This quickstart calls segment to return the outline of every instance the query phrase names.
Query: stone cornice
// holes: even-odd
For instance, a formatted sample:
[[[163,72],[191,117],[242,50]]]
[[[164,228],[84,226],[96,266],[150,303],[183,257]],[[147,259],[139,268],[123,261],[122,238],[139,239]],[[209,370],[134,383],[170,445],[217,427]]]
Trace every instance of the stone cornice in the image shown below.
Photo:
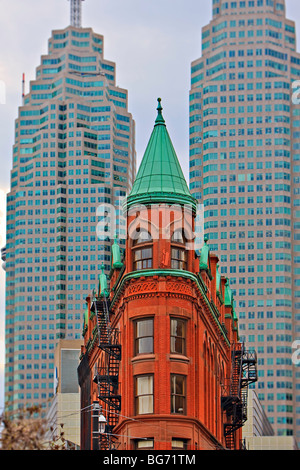
[[[188,297],[192,300],[195,300],[195,296],[193,293],[192,285],[186,285],[183,289],[182,284],[178,283],[178,290],[170,291],[158,291],[157,286],[158,278],[160,277],[177,279],[180,278],[191,281],[200,293],[205,305],[217,326],[220,334],[229,347],[230,343],[222,325],[219,320],[217,309],[213,307],[205,292],[204,286],[197,275],[188,271],[178,270],[149,270],[135,271],[124,275],[119,284],[111,301],[111,308],[113,309],[115,304],[131,280],[137,279],[141,282],[144,278],[143,285],[137,283],[131,287],[132,291],[132,295],[136,298],[143,297],[143,298],[158,295],[183,296]],[[150,277],[154,278],[149,283],[149,290],[145,289],[146,279]],[[185,292],[179,292],[182,288]],[[175,282],[169,280],[173,284]],[[168,283],[168,279],[165,281]]]

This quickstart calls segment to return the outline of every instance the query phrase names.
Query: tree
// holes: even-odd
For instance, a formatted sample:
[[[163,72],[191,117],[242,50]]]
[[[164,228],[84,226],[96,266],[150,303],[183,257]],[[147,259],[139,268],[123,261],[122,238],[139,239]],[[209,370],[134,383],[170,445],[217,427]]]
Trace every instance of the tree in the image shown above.
[[[63,424],[60,425],[60,431],[51,441],[47,441],[46,436],[48,429],[48,423],[46,419],[39,417],[40,408],[34,406],[21,411],[15,416],[5,413],[0,417],[0,424],[2,425],[2,429],[0,437],[0,446],[1,450],[66,450],[66,441],[64,437]],[[53,434],[53,427],[49,429]]]

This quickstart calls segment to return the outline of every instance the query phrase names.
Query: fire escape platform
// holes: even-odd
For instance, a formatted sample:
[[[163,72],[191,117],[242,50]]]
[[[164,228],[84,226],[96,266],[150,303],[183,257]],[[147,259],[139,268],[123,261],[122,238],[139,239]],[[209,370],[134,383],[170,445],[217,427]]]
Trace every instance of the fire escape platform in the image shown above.
[[[235,443],[234,432],[243,426],[247,418],[248,385],[257,381],[257,362],[256,353],[248,351],[245,351],[243,343],[240,349],[233,351],[232,356],[232,373],[229,383],[223,387],[223,393],[221,399],[222,410],[226,412],[227,421],[224,425],[224,432],[227,449],[234,449]]]

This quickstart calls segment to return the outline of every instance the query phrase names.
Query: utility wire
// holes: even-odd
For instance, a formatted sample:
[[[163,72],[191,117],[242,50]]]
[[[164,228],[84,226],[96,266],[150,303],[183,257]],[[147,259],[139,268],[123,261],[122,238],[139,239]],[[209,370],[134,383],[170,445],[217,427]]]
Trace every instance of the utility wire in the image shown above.
[[[122,415],[119,413],[107,410],[102,410],[102,412],[110,413],[126,419],[140,423],[144,425],[146,424],[152,427],[152,428],[155,427],[160,428],[166,430],[161,425],[157,424],[149,423],[146,421]],[[215,448],[224,450],[223,446],[216,443],[212,445],[211,441],[210,441],[202,435],[201,439],[208,443],[210,447],[217,447]],[[182,434],[177,436],[172,433],[172,437],[182,438]],[[110,434],[110,435],[121,436],[123,435],[114,434]],[[130,436],[125,436],[124,434],[124,437],[130,437],[134,439],[134,437]],[[170,435],[170,431],[167,430],[167,434]],[[165,441],[157,440],[159,441],[157,442],[167,442]],[[148,439],[146,438],[138,438],[141,439]],[[109,433],[104,433],[102,434],[107,434],[109,435]]]

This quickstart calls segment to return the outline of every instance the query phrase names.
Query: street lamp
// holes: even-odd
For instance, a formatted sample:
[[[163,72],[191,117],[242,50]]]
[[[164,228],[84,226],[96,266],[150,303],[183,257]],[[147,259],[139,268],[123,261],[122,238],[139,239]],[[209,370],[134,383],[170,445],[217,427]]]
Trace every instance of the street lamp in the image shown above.
[[[98,422],[99,426],[99,432],[100,434],[104,434],[105,432],[107,422],[103,414],[101,413],[99,416]]]

